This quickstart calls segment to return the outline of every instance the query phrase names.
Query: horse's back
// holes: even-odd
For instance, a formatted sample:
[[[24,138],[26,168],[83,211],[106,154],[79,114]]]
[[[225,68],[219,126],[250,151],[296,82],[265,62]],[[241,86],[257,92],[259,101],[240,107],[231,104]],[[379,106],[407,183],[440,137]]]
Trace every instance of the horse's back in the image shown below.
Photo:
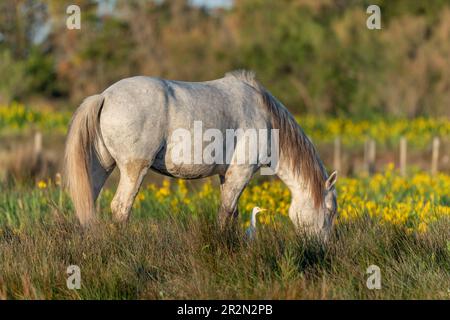
[[[174,128],[180,126],[184,127],[194,121],[201,121],[207,126],[220,129],[225,126],[231,127],[241,127],[250,119],[257,119],[261,109],[257,107],[258,99],[255,90],[243,82],[230,77],[204,82],[189,82],[169,80],[142,76],[138,76],[121,80],[104,91],[105,101],[104,112],[123,124],[128,118],[130,122],[139,122],[135,118],[146,119],[147,121],[158,122],[166,120],[168,125]]]

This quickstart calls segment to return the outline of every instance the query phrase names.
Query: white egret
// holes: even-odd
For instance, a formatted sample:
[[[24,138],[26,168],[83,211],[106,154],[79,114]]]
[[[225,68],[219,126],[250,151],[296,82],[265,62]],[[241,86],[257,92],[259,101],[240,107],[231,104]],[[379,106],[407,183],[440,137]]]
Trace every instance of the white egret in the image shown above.
[[[254,207],[252,211],[250,226],[246,229],[246,233],[245,233],[247,241],[248,240],[253,240],[256,234],[256,216],[259,212],[266,211],[266,209],[263,209],[258,207]]]

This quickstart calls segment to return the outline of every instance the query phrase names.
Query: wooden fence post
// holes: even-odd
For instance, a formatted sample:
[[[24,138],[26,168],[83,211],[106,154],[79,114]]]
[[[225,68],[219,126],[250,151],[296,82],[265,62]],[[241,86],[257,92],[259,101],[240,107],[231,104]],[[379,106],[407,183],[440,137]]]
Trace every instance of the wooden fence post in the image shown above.
[[[334,170],[337,170],[339,173],[341,170],[341,142],[340,137],[336,137],[334,141]]]
[[[369,142],[368,158],[369,162],[368,164],[369,174],[373,174],[375,171],[376,150],[376,143],[374,139],[370,139]]]
[[[36,132],[34,136],[33,153],[34,157],[38,158],[37,157],[42,153],[42,133],[38,131],[39,132]]]
[[[406,176],[406,171],[407,153],[407,141],[405,137],[403,135],[400,139],[400,173],[402,176]]]
[[[34,169],[32,170],[40,170],[39,166],[42,159],[42,133],[38,131],[39,132],[36,132],[33,138],[32,152],[31,159],[29,159],[29,160],[31,164]]]
[[[367,174],[369,170],[368,165],[368,140],[365,140],[364,145],[364,151],[363,168],[364,172],[367,172]]]
[[[438,136],[433,138],[432,147],[432,151],[431,170],[431,174],[435,176],[438,171],[439,155],[439,153],[440,141]]]
[[[376,150],[376,143],[374,139],[370,138],[365,142],[364,149],[364,167],[365,171],[369,174],[373,174],[375,171]]]

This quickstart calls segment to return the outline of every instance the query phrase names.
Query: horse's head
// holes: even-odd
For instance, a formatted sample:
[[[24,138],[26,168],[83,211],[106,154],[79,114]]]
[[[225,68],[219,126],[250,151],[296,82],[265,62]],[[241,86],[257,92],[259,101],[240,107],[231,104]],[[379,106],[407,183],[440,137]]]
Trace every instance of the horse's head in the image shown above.
[[[327,239],[330,232],[337,214],[337,196],[335,186],[337,179],[337,173],[335,170],[328,178],[325,183],[324,198],[323,205],[319,209],[319,217],[318,221],[319,227],[321,224],[320,232],[324,234]]]
[[[298,228],[304,230],[310,234],[317,235],[323,239],[327,240],[331,231],[337,212],[337,197],[335,188],[335,184],[337,180],[337,173],[335,170],[327,179],[324,185],[323,196],[324,198],[320,206],[314,206],[312,198],[304,198],[301,203],[293,201],[290,208],[289,215]]]

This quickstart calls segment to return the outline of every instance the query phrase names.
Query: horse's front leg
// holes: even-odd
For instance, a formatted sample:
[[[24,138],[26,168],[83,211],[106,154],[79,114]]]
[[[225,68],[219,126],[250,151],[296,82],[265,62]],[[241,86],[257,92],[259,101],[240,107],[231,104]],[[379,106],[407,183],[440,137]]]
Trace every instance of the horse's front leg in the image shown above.
[[[244,189],[252,177],[255,170],[254,166],[232,165],[234,166],[229,166],[224,176],[220,175],[221,188],[220,186],[221,196],[221,203],[218,214],[219,224],[222,228],[231,221],[234,223],[237,221],[238,213],[238,200]]]

